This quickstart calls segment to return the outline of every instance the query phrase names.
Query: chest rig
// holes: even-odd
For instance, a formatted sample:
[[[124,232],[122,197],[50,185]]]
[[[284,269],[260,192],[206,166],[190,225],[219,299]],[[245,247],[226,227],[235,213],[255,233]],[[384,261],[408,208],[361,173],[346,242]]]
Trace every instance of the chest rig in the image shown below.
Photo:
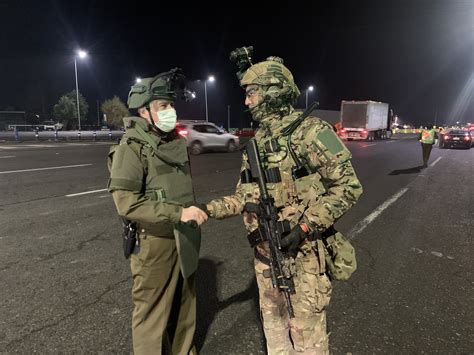
[[[268,193],[272,197],[275,207],[280,211],[280,226],[282,235],[289,232],[302,218],[305,211],[311,203],[317,203],[320,196],[326,192],[322,177],[317,169],[313,169],[299,150],[295,151],[299,141],[294,145],[291,141],[291,135],[309,114],[311,108],[287,126],[276,133],[268,131],[256,135],[256,139],[263,171],[266,178]],[[241,182],[244,189],[256,189],[248,166],[241,173]],[[249,241],[253,247],[263,241],[256,231],[249,234]]]

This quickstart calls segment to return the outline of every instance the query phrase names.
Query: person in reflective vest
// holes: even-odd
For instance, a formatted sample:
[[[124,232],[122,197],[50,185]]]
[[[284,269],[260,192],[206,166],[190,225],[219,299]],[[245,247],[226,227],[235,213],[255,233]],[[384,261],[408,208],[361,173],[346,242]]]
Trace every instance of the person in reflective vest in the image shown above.
[[[423,167],[426,168],[428,163],[432,148],[434,144],[435,140],[435,136],[436,134],[434,129],[433,128],[429,129],[428,130],[426,126],[421,132],[419,141],[421,142],[422,150],[423,163]]]

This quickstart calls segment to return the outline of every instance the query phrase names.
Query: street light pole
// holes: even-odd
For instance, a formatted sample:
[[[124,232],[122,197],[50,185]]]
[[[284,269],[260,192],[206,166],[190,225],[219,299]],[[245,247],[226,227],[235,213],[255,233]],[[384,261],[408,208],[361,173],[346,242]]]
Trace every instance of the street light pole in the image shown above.
[[[81,128],[80,116],[79,101],[79,96],[78,85],[77,66],[77,61],[76,57],[74,58],[75,72],[76,91],[77,108],[78,122],[78,129],[80,132]]]
[[[228,132],[230,132],[230,111],[231,105],[227,105],[228,113]]]
[[[206,81],[204,83],[205,102],[206,114],[206,122],[208,122],[208,110],[207,93],[207,81],[214,82],[215,79],[214,76],[210,75]]]
[[[81,128],[80,114],[79,95],[78,83],[77,66],[77,58],[78,56],[81,60],[87,57],[87,52],[86,52],[82,50],[78,50],[76,55],[74,58],[75,71],[76,91],[77,108],[78,122],[78,129],[80,132]]]
[[[97,113],[98,127],[100,130],[101,123],[100,125],[100,120],[99,105],[99,100],[97,100]]]
[[[208,122],[208,111],[207,94],[207,79],[204,83],[205,98],[205,102],[206,122]]]
[[[309,86],[306,91],[306,110],[308,107],[308,95],[309,91],[313,91],[314,89],[314,87],[313,86]]]

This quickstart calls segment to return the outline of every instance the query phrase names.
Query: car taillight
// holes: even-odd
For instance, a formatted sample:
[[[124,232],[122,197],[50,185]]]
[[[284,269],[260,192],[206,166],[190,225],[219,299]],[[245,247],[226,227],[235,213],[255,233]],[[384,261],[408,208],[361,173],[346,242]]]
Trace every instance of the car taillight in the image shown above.
[[[450,136],[446,135],[445,134],[444,139],[449,140],[450,138]]]
[[[345,129],[341,129],[340,132],[341,133],[345,133]]]
[[[186,137],[188,133],[188,131],[183,129],[182,129],[178,131],[178,135],[179,134],[184,137]]]
[[[362,133],[365,135],[368,133],[367,130],[363,130]]]
[[[465,136],[464,139],[466,141],[467,141],[471,140],[469,136]]]

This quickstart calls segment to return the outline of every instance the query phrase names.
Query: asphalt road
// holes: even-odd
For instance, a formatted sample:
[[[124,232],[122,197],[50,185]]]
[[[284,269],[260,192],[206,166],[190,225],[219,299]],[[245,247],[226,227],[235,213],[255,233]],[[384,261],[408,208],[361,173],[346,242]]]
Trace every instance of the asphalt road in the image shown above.
[[[337,223],[336,227],[351,238],[357,251],[358,270],[348,282],[336,282],[328,312],[331,351],[336,354],[395,353],[420,353],[461,354],[474,353],[473,279],[474,195],[474,150],[433,150],[429,168],[421,170],[421,148],[413,137],[367,143],[348,142],[356,171],[365,189],[363,198]],[[0,353],[21,353],[129,353],[131,349],[131,278],[128,263],[122,256],[119,221],[110,195],[105,190],[108,176],[106,158],[110,142],[18,143],[0,143],[0,279]],[[198,274],[198,324],[196,342],[201,354],[264,354],[264,343],[258,316],[258,299],[252,264],[252,251],[247,243],[240,216],[222,221],[210,221],[203,228],[202,252]],[[191,157],[195,191],[200,202],[232,193],[236,183],[240,162],[240,152],[232,153],[212,153]]]

